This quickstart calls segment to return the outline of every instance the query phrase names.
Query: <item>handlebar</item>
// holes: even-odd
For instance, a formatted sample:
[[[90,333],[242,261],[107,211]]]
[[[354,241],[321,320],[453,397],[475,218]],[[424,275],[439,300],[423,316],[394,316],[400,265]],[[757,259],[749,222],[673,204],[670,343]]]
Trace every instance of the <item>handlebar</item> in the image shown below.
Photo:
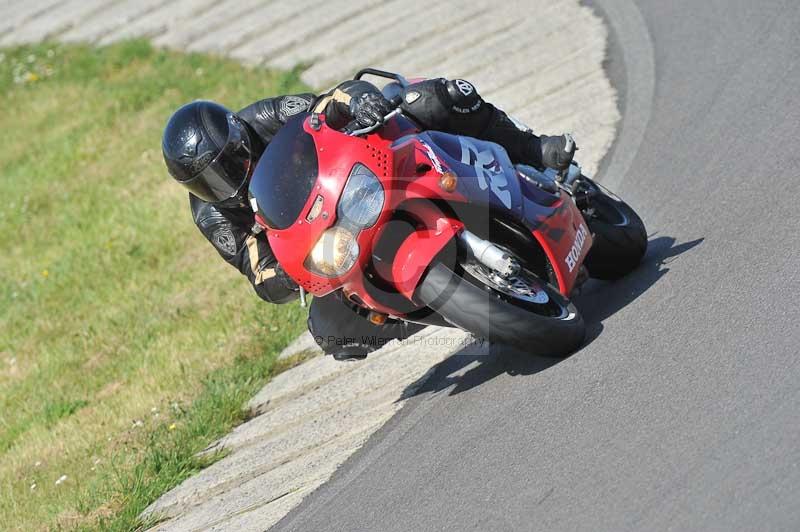
[[[348,136],[358,136],[373,132],[384,125],[388,121],[396,116],[400,115],[403,111],[399,108],[396,108],[384,117],[383,120],[371,126],[363,128],[348,132]]]
[[[408,80],[400,74],[394,73],[372,68],[364,68],[357,73],[354,77],[355,80],[359,80],[365,75],[372,75],[378,77],[395,80],[404,88],[408,86],[409,84]]]

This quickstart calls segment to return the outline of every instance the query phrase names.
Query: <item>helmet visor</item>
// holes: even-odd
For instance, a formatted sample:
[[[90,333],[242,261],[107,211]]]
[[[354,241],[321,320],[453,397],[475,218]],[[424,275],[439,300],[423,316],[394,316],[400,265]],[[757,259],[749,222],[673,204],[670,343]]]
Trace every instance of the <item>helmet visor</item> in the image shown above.
[[[201,171],[191,179],[182,183],[192,194],[205,201],[213,203],[229,199],[237,195],[246,183],[253,167],[252,144],[247,128],[238,117],[230,113],[227,115],[228,125],[228,137],[225,145],[217,156]]]

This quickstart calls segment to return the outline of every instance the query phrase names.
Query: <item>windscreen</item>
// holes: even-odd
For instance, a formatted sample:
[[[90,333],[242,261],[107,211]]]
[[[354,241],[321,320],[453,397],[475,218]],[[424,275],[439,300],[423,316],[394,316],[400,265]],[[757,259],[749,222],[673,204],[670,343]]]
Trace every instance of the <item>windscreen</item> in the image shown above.
[[[270,143],[256,166],[250,185],[250,195],[256,199],[259,213],[270,228],[277,229],[286,229],[299,218],[318,177],[318,160],[313,137],[304,131],[303,124],[308,112],[291,118],[279,131]]]

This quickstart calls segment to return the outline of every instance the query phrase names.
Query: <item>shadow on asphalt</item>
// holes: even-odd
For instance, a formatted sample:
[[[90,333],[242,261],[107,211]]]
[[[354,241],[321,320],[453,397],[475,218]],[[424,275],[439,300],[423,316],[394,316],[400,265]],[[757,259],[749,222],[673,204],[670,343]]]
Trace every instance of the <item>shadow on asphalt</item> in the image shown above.
[[[651,235],[646,256],[639,268],[622,279],[613,282],[590,280],[573,300],[583,314],[587,325],[587,335],[583,348],[592,343],[603,331],[602,322],[635,300],[669,272],[668,265],[677,260],[678,256],[694,248],[704,242],[702,238],[679,244],[671,237]],[[450,396],[469,390],[502,374],[515,375],[532,375],[557,364],[562,360],[531,355],[502,345],[489,345],[488,350],[479,344],[473,344],[459,351],[438,365],[432,378],[427,378],[421,387],[419,381],[411,384],[403,392],[401,399],[427,393],[435,393],[451,387]]]
[[[617,281],[603,281],[591,280],[584,285],[580,294],[572,298],[581,311],[590,330],[595,325],[601,326],[593,338],[588,330],[587,345],[598,336],[602,329],[602,322],[638,298],[670,271],[668,266],[682,254],[701,244],[705,240],[701,238],[678,244],[673,237],[661,236],[654,238],[652,234],[648,244],[648,249],[642,264],[632,273]]]

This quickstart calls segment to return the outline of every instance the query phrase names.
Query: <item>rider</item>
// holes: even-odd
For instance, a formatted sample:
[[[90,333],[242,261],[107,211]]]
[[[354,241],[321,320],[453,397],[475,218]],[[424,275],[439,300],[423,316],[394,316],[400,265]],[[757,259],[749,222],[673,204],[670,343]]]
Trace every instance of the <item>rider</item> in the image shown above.
[[[294,115],[310,111],[324,113],[329,126],[339,129],[354,121],[361,127],[376,125],[391,109],[391,104],[375,86],[367,82],[350,80],[319,96],[307,93],[274,97],[258,101],[235,113],[214,102],[197,100],[180,107],[168,121],[162,138],[162,150],[169,173],[190,191],[189,200],[195,224],[223,258],[247,277],[258,295],[270,303],[285,303],[298,297],[298,287],[277,263],[265,235],[254,222],[254,215],[247,200],[248,184],[256,162],[279,129]],[[481,98],[472,84],[462,79],[448,80],[440,78],[414,83],[404,90],[401,104],[404,114],[414,119],[423,129],[443,131],[496,142],[505,148],[513,162],[561,170],[568,167],[576,148],[568,135],[539,137],[510,119],[507,114]],[[365,358],[368,353],[391,339],[403,339],[421,327],[392,319],[381,325],[372,324],[337,293],[313,299],[309,312],[308,328],[325,352],[340,360]]]

